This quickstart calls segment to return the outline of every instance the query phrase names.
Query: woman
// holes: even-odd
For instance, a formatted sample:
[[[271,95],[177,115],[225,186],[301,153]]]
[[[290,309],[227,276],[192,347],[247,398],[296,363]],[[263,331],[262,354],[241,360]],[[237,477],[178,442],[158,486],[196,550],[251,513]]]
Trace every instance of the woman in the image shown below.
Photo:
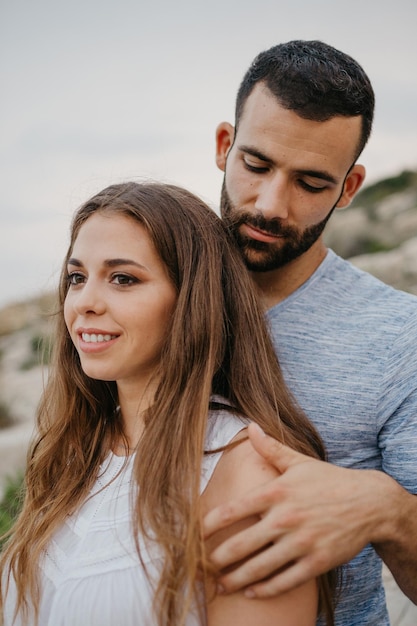
[[[332,582],[328,576],[272,600],[249,600],[241,592],[225,597],[217,595],[201,531],[202,514],[236,494],[269,479],[275,474],[251,447],[244,432],[249,420],[298,450],[320,458],[325,455],[317,434],[293,401],[285,387],[252,285],[239,255],[219,217],[188,191],[170,185],[127,183],[108,187],[84,204],[75,215],[59,288],[60,305],[50,377],[38,410],[38,434],[28,458],[25,504],[1,560],[5,623],[58,626],[137,624],[222,626],[230,623],[266,625],[307,626],[315,624],[319,604],[330,617]]]

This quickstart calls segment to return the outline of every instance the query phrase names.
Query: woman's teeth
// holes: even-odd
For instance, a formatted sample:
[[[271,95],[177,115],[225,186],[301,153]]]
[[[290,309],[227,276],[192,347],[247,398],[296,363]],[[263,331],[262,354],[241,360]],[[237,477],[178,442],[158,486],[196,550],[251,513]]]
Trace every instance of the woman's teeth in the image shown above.
[[[117,337],[115,335],[105,334],[87,333],[83,333],[81,334],[83,342],[107,342]]]

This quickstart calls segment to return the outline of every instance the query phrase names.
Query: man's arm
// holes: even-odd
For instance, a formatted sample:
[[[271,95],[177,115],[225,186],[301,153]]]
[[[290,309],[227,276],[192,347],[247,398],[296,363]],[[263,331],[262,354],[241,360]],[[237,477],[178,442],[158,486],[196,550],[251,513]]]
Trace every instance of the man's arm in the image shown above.
[[[390,500],[388,506],[388,512],[386,516],[386,526],[381,540],[372,542],[376,551],[391,571],[398,585],[414,604],[417,604],[417,496],[410,494],[391,478],[385,477],[391,482],[390,489]]]
[[[250,515],[260,515],[262,519],[258,523],[230,538],[212,552],[211,558],[216,567],[222,569],[258,550],[266,548],[230,573],[220,577],[219,584],[226,592],[250,586],[245,593],[250,597],[269,597],[283,592],[350,560],[371,542],[393,574],[402,591],[417,605],[417,497],[410,494],[393,479],[380,471],[346,469],[305,456],[264,435],[256,425],[249,426],[250,437],[255,449],[279,471],[279,476],[240,499],[218,507],[207,515],[205,522],[208,535]]]

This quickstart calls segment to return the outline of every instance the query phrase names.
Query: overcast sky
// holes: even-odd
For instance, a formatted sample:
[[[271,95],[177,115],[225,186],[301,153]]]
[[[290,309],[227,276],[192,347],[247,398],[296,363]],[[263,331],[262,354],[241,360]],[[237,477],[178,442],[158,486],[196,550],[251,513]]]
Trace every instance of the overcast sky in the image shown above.
[[[285,2],[278,0],[146,0],[0,0],[0,125],[1,216],[0,249],[3,270],[0,285],[0,306],[54,287],[66,246],[71,214],[86,198],[111,183],[149,177],[187,186],[216,209],[222,178],[214,163],[214,130],[219,121],[233,121],[234,98],[239,82],[254,56],[263,49],[290,39],[322,39],[355,57],[369,74],[376,92],[377,106],[373,136],[360,161],[367,167],[369,183],[407,168],[417,169],[417,4],[415,0],[349,0],[303,0]]]

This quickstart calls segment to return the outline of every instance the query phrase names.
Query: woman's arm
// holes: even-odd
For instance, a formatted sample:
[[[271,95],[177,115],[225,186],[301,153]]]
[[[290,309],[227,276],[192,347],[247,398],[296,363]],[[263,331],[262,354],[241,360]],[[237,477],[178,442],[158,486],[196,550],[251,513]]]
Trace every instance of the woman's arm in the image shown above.
[[[229,594],[213,593],[213,590],[207,589],[207,612],[208,626],[229,626],[233,623],[237,623],[241,626],[273,626],[278,623],[282,626],[315,626],[317,617],[318,595],[316,580],[312,580],[297,588],[273,598],[256,599],[245,596],[244,590]],[[220,504],[244,494],[249,490],[266,482],[277,476],[277,470],[271,466],[254,450],[249,441],[244,441],[238,445],[224,452],[202,497],[203,513],[206,513]],[[260,518],[253,516],[232,525],[210,537],[207,546],[208,553],[229,536],[253,525]],[[244,437],[246,432],[238,434],[237,439]]]

